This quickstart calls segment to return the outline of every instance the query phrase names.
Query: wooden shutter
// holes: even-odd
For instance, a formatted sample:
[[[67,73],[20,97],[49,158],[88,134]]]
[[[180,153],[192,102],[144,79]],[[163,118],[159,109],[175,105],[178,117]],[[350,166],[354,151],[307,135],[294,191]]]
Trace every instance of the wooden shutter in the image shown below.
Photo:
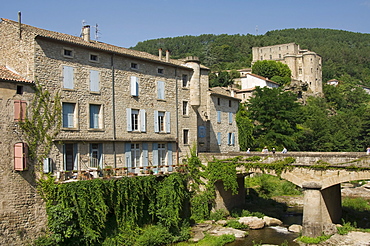
[[[74,68],[69,66],[63,66],[63,87],[67,89],[73,89],[74,87]]]
[[[172,152],[173,154],[172,147],[172,143],[168,143],[167,147],[168,149],[167,158],[168,156],[167,163],[168,167],[169,165],[168,170],[170,172],[174,171],[173,170],[173,163]]]
[[[233,116],[232,118],[233,115],[232,112],[229,112],[229,124],[232,124],[233,120]]]
[[[217,135],[217,141],[218,145],[221,145],[221,132],[218,132]]]
[[[170,112],[166,112],[165,116],[166,126],[166,132],[169,133],[170,133],[170,132],[171,128],[170,130],[171,125],[170,122],[171,124]]]
[[[132,127],[131,112],[131,108],[126,108],[126,115],[127,127],[127,131],[130,131],[128,132],[132,131]]]
[[[134,96],[138,96],[138,88],[139,90],[138,86],[139,88],[138,81],[138,77],[132,76],[131,77],[131,95]]]
[[[19,142],[14,145],[14,170],[19,171],[23,171],[27,169],[28,150],[28,147],[26,143]]]
[[[90,70],[90,91],[97,92],[99,92],[100,88],[100,80],[99,71],[94,70]]]
[[[231,145],[235,145],[235,133],[232,133],[231,136]]]
[[[158,120],[158,111],[154,111],[154,132],[158,133],[159,131],[159,127],[158,123],[159,125]]]
[[[158,99],[165,99],[165,96],[164,91],[165,85],[163,81],[157,81],[157,95]]]
[[[27,102],[19,100],[15,100],[14,103],[14,121],[18,122],[20,121],[24,121],[26,118],[26,114]]]
[[[153,159],[153,164],[154,166],[158,166],[159,165],[158,152],[158,143],[153,143],[152,147],[153,147],[152,151]]]
[[[143,143],[142,146],[143,150],[142,155],[143,155],[142,162],[144,167],[148,166],[148,143]]]
[[[131,155],[131,143],[126,143],[125,146],[125,152],[126,166],[128,169],[130,173],[132,170]]]
[[[141,126],[140,128],[141,132],[146,132],[146,111],[143,109],[142,109],[139,111],[140,115],[140,122]]]
[[[217,111],[217,123],[221,123],[221,111]]]

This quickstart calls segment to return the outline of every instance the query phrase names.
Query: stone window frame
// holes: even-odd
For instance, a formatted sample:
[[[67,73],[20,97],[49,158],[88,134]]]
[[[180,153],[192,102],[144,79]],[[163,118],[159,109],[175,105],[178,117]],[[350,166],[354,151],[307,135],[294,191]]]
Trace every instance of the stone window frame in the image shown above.
[[[75,101],[63,101],[61,102],[62,106],[62,130],[68,130],[66,131],[75,130],[79,130],[79,124],[78,115],[79,103]],[[73,119],[73,127],[65,127],[64,125],[63,104],[74,104]]]
[[[135,62],[131,62],[130,64],[130,68],[134,70],[139,70],[139,64]]]
[[[98,53],[89,53],[89,57],[87,58],[89,58],[89,62],[98,63],[100,62],[100,57]],[[92,59],[93,58],[95,59]]]
[[[164,75],[164,68],[162,67],[157,67],[157,74],[162,75]]]
[[[89,113],[88,114],[88,127],[89,131],[104,131],[105,126],[104,125],[104,106],[102,103],[98,102],[90,102],[92,103],[88,103],[88,109],[87,109]],[[90,127],[92,126],[91,117],[91,107],[92,105],[99,106],[98,120],[98,124],[97,127]]]
[[[71,59],[74,58],[75,53],[74,49],[66,47],[63,47],[61,51],[61,53],[63,57]],[[65,53],[68,52],[66,53],[71,52],[71,54],[69,55]]]

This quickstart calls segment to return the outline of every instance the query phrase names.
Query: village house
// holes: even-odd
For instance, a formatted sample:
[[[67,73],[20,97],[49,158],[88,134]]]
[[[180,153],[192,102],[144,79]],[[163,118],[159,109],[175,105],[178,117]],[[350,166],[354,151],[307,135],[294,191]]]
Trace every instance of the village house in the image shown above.
[[[14,85],[38,83],[53,96],[59,93],[61,104],[61,128],[58,134],[53,140],[52,148],[44,163],[27,163],[27,167],[21,165],[14,159],[18,152],[15,146],[16,142],[20,142],[23,149],[27,150],[25,138],[16,139],[9,136],[1,143],[4,150],[1,154],[2,163],[8,170],[8,178],[4,180],[2,186],[8,184],[8,192],[18,194],[20,190],[10,190],[13,182],[7,179],[24,179],[32,169],[32,165],[43,165],[44,173],[52,173],[58,180],[75,179],[83,172],[91,177],[99,177],[99,170],[109,168],[116,171],[116,175],[140,174],[149,169],[155,173],[175,171],[176,166],[183,163],[189,155],[191,147],[195,146],[198,152],[232,152],[239,151],[237,126],[235,120],[235,115],[239,106],[239,99],[233,97],[230,91],[217,91],[209,89],[208,68],[200,64],[198,57],[188,57],[183,60],[171,60],[169,51],[163,52],[160,48],[158,56],[142,52],[111,45],[90,39],[90,26],[84,26],[80,37],[49,31],[6,19],[0,19],[0,64],[17,76],[17,83],[1,80],[2,86],[12,85],[12,91],[1,98],[2,105],[6,102],[7,109],[2,116],[3,128],[7,123],[10,127],[15,121],[12,117],[18,114],[17,107],[21,107],[24,113],[23,96],[27,96],[27,105],[33,95],[23,86],[24,95],[17,94],[19,89]],[[24,238],[36,236],[38,231],[34,228],[25,228]],[[19,239],[19,234],[9,233],[8,238]],[[18,210],[17,219],[22,221],[23,212]],[[9,231],[13,225],[7,224],[5,230]],[[1,197],[0,204],[8,204]],[[22,203],[27,203],[29,199],[23,199]],[[37,197],[36,190],[31,195]],[[40,217],[40,223],[46,218]],[[22,153],[25,158],[28,153]],[[26,189],[32,189],[25,184]]]

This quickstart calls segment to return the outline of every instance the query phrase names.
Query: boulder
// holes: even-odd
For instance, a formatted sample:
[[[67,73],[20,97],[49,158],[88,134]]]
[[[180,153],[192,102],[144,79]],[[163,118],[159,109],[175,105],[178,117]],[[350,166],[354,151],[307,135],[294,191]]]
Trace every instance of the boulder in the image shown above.
[[[251,229],[260,229],[264,228],[265,224],[265,221],[263,219],[256,217],[242,217],[240,218],[239,219],[239,223],[247,225]]]
[[[209,234],[217,236],[225,235],[229,234],[233,235],[237,238],[243,238],[247,235],[245,231],[239,230],[232,228],[226,227],[216,226],[207,232],[209,233]]]
[[[217,223],[215,224],[225,226],[227,224],[227,220],[219,220],[215,222]]]
[[[278,226],[283,224],[283,222],[281,220],[274,218],[266,216],[263,217],[263,221],[264,221],[266,226]]]
[[[290,226],[289,225],[288,231],[296,233],[300,233],[302,230],[302,226],[300,225],[294,224]]]

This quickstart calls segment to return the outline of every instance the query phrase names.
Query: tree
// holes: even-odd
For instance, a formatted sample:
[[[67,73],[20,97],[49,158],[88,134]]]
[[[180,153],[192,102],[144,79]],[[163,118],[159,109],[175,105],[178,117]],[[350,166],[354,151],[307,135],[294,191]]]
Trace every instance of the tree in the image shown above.
[[[257,61],[253,64],[252,69],[252,73],[268,78],[280,84],[281,85],[288,84],[290,81],[291,75],[291,71],[287,65],[280,62],[275,61],[271,60],[265,60],[261,61]]]
[[[281,88],[275,88],[271,89],[266,87],[263,88],[257,87],[252,97],[247,105],[249,114],[249,118],[253,121],[254,127],[253,135],[256,140],[256,146],[261,148],[266,145],[280,147],[284,146],[290,149],[298,149],[297,139],[298,140],[301,129],[297,126],[304,121],[302,114],[302,105],[298,103],[295,95],[291,92],[283,92]]]
[[[254,145],[253,130],[254,127],[252,121],[249,119],[247,110],[246,109],[245,105],[241,104],[237,113],[236,114],[236,121],[238,128],[238,135],[240,150],[242,151],[246,151],[249,147]]]

